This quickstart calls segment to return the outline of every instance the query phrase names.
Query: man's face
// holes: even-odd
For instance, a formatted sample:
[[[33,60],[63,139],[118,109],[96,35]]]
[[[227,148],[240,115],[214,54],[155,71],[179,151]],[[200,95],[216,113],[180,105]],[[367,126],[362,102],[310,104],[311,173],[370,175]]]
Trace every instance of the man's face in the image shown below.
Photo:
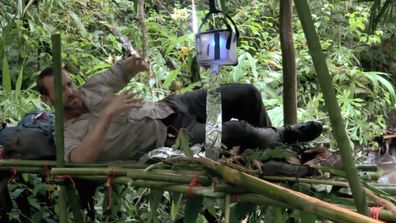
[[[82,105],[82,101],[81,98],[80,93],[77,88],[73,81],[71,80],[69,74],[64,70],[63,69],[62,74],[63,102],[64,106],[63,106],[65,111],[72,111],[76,110],[81,109]],[[48,96],[42,95],[42,100],[46,103],[53,106],[55,105],[55,93],[54,80],[54,76],[47,76],[42,79],[44,86],[47,88],[48,92]]]

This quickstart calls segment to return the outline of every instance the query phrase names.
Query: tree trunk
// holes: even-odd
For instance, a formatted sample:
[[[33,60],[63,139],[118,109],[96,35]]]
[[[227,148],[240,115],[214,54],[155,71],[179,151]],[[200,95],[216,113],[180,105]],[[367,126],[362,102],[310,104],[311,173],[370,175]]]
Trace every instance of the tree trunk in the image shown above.
[[[280,39],[282,54],[283,80],[283,102],[284,120],[284,124],[293,124],[297,122],[297,82],[296,71],[295,52],[293,36],[292,21],[292,9],[293,5],[292,0],[280,0],[280,14],[279,18],[280,30]]]

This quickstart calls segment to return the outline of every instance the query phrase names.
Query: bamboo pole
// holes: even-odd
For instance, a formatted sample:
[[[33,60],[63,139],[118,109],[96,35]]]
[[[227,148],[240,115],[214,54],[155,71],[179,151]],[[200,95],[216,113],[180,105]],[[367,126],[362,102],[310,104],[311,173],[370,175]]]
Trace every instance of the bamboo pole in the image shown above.
[[[268,205],[275,206],[283,208],[290,208],[290,206],[285,203],[277,201],[261,195],[253,194],[244,194],[242,195],[238,195],[237,200],[234,200],[234,202],[247,202],[254,203],[260,205]],[[385,210],[381,210],[379,214],[379,219],[380,219],[387,222],[396,222],[396,216],[394,215],[389,211]],[[344,207],[352,211],[353,211],[357,210],[350,206],[344,206]]]
[[[323,201],[295,191],[280,186],[258,178],[235,170],[212,160],[205,158],[195,158],[194,160],[204,165],[224,178],[224,180],[230,183],[244,188],[252,192],[267,196],[268,197],[275,200],[286,203],[293,208],[317,215],[318,216],[339,222],[360,223],[377,223],[379,222],[368,217]]]
[[[209,186],[191,186],[187,183],[182,184],[178,183],[166,182],[162,181],[142,180],[138,180],[123,176],[124,177],[115,177],[112,181],[113,183],[126,185],[134,187],[140,187],[158,189],[176,192],[183,193],[188,195],[207,196],[207,197],[222,198],[226,195],[222,192],[213,191],[213,188]],[[106,182],[107,177],[103,176],[78,176],[75,178],[97,181],[102,182]]]
[[[292,16],[293,0],[283,0],[279,2],[280,6],[279,26],[280,30],[280,39],[282,55],[283,81],[284,84],[283,89],[283,108],[284,124],[293,124],[297,122],[297,82],[296,69],[295,52],[293,36],[292,20]]]
[[[208,176],[200,175],[195,171],[190,174],[187,170],[180,174],[170,172],[160,171],[154,171],[134,170],[122,168],[115,168],[109,167],[111,168],[51,168],[51,174],[56,176],[59,175],[71,175],[76,176],[93,175],[116,176],[126,176],[135,179],[151,180],[171,182],[178,183],[189,183],[195,177],[197,178],[197,182],[203,185],[207,185],[211,183],[211,181]]]
[[[113,161],[111,162],[87,163],[88,164],[70,163],[65,163],[65,166],[70,167],[105,167],[112,166],[116,167],[133,168],[138,168],[143,169],[148,167],[150,165],[146,164],[132,161]],[[46,166],[51,167],[56,166],[56,161],[48,160],[22,160],[12,159],[8,159],[6,160],[0,160],[0,166],[9,167],[22,166],[41,167]]]
[[[316,71],[320,86],[322,90],[326,108],[329,114],[334,136],[340,149],[341,156],[347,176],[347,178],[351,188],[352,194],[356,204],[358,212],[362,214],[368,215],[367,205],[361,183],[358,177],[357,172],[352,155],[352,150],[348,136],[345,129],[345,125],[343,121],[338,103],[336,97],[332,80],[330,76],[326,62],[314,25],[308,5],[306,0],[294,0],[295,4],[308,44],[308,45],[313,62]]]
[[[61,38],[60,34],[53,34],[52,37],[53,64],[54,74],[55,98],[55,125],[56,129],[55,133],[56,143],[56,162],[58,167],[64,167],[64,148],[63,125],[63,121],[64,113],[63,108],[62,77],[62,69],[61,46]]]
[[[55,98],[55,133],[56,155],[56,164],[59,168],[64,166],[64,148],[63,125],[63,119],[64,115],[63,109],[62,76],[62,69],[61,46],[61,38],[60,34],[54,34],[51,38],[52,42],[53,62],[54,76]],[[68,214],[66,210],[67,210],[66,189],[64,185],[59,185],[58,188],[59,201],[58,202],[60,219],[60,223],[66,223]]]

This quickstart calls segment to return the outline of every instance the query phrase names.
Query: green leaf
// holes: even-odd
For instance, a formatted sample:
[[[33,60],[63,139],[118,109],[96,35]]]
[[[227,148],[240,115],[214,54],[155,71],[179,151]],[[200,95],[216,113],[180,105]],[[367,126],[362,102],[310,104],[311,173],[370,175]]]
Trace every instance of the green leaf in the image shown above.
[[[231,208],[230,217],[230,223],[240,223],[247,215],[255,210],[256,206],[255,204],[249,203],[237,203]]]
[[[282,148],[276,147],[278,148],[272,149],[268,149],[264,151],[262,156],[261,159],[261,160],[265,161],[266,160],[278,158],[276,159],[286,159],[290,157],[292,155],[288,153]]]
[[[183,223],[191,223],[196,222],[196,221],[201,210],[201,206],[203,199],[203,197],[201,196],[194,196],[192,197],[188,197],[187,199],[184,216]]]
[[[84,24],[82,23],[81,19],[77,14],[72,11],[69,11],[69,15],[73,18],[74,22],[76,23],[82,35],[82,36],[87,37],[88,37],[88,33],[86,29],[85,28]]]
[[[150,222],[153,222],[153,220],[158,219],[157,214],[157,210],[159,206],[161,200],[164,193],[164,190],[151,189],[150,192],[149,200],[150,204],[150,211],[151,209],[150,216]]]
[[[185,153],[186,157],[192,158],[193,157],[193,153],[190,147],[189,142],[190,136],[189,138],[189,133],[187,129],[182,128],[179,132],[180,142],[180,146],[183,152]]]
[[[15,89],[16,93],[19,94],[21,90],[23,77],[24,69],[25,61],[26,63],[26,58],[25,58],[22,64],[22,66],[17,79]]]
[[[179,72],[179,70],[172,70],[162,85],[163,88],[168,89],[170,86],[173,80],[175,80]]]
[[[3,57],[2,75],[2,81],[4,90],[9,93],[11,92],[11,79],[9,67],[8,60],[6,55],[4,52]]]
[[[287,215],[286,217],[284,212],[283,214],[283,209],[278,207],[269,206],[266,210],[265,213],[265,222],[272,223],[280,223],[285,222],[286,218],[287,220]]]
[[[306,223],[315,223],[316,221],[316,217],[315,215],[300,211],[300,216],[301,222]]]
[[[182,198],[182,194],[180,193],[175,192],[171,192],[172,201],[171,208],[171,219],[175,221],[179,210],[180,205]]]

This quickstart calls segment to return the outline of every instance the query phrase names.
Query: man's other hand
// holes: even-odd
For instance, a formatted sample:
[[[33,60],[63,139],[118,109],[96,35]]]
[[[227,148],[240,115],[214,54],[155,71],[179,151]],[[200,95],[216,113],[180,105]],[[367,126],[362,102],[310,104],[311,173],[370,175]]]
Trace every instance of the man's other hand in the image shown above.
[[[128,110],[132,108],[141,108],[143,99],[138,97],[138,94],[127,91],[113,97],[105,109],[105,114],[110,116],[114,116],[118,114]]]
[[[138,57],[130,57],[121,62],[122,69],[123,69],[125,73],[130,74],[136,74],[140,72],[149,70],[150,66],[150,64],[142,58]]]

